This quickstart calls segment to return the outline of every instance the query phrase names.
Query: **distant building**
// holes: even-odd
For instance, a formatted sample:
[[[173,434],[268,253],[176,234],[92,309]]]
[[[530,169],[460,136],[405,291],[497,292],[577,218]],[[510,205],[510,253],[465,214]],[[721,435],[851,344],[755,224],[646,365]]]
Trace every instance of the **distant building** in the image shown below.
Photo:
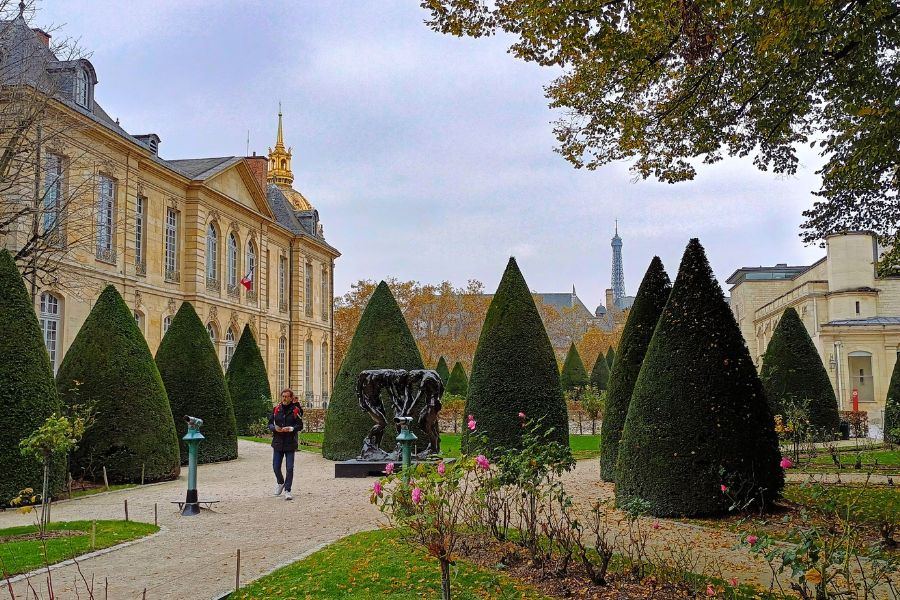
[[[756,365],[761,368],[763,355],[784,309],[795,307],[819,352],[834,387],[841,410],[851,410],[854,391],[858,394],[859,408],[868,412],[870,425],[882,425],[886,397],[892,371],[900,353],[900,277],[879,278],[876,273],[878,247],[874,234],[867,232],[848,232],[827,236],[826,241],[826,256],[810,266],[790,266],[782,263],[769,267],[744,267],[736,270],[727,280],[731,287],[731,307]]]

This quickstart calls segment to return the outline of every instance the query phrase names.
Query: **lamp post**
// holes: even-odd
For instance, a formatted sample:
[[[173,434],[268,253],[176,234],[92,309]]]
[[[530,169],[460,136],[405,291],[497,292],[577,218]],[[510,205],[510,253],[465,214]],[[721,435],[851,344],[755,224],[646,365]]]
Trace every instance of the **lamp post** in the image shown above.
[[[412,420],[412,417],[400,417],[401,425],[401,430],[396,439],[401,444],[402,452],[402,462],[403,466],[402,477],[404,483],[408,483],[409,479],[409,473],[411,465],[411,446],[413,442],[417,440],[417,436],[409,430],[409,426]]]
[[[198,429],[204,423],[201,419],[185,415],[184,419],[188,424],[188,431],[182,439],[187,443],[189,456],[188,467],[188,486],[185,504],[182,510],[182,516],[190,516],[199,514],[200,510],[198,502],[197,481],[197,449],[200,440],[205,439]]]

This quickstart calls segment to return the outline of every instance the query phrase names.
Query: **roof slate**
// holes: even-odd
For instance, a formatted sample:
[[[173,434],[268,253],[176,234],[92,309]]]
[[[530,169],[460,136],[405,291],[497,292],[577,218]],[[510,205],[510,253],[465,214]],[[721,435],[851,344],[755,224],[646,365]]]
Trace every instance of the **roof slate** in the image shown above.
[[[832,326],[836,327],[843,326],[883,326],[896,325],[900,326],[900,316],[884,316],[880,317],[874,317],[859,319],[850,319],[834,320],[824,324],[824,326]]]

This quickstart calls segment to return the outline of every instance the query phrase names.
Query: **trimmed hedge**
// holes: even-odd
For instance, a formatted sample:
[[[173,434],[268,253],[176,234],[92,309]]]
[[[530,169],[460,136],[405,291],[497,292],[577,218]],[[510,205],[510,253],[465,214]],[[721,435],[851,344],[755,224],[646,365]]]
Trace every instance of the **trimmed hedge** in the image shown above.
[[[611,373],[614,366],[616,357],[616,353],[613,347],[611,345],[608,349],[606,356],[606,360]]]
[[[257,344],[249,325],[245,325],[226,373],[225,378],[232,401],[238,435],[249,435],[251,426],[262,418],[267,418],[273,407],[273,399],[264,362]]]
[[[620,440],[632,394],[646,351],[671,290],[671,282],[659,257],[654,256],[643,278],[625,324],[619,344],[620,355],[615,368],[609,376],[606,403],[601,430],[601,455],[600,459],[601,477],[604,481],[614,481]],[[605,367],[607,361],[601,352],[597,362]]]
[[[522,428],[516,414],[523,411],[532,422],[541,419],[545,427],[553,430],[548,439],[568,446],[568,417],[554,352],[529,289],[515,261],[511,258],[489,307],[474,357],[465,413],[473,415],[477,422],[477,434],[487,435],[487,449],[521,447]],[[475,449],[469,430],[463,431],[462,446],[467,452]]]
[[[447,363],[444,357],[441,355],[434,370],[440,375],[442,381],[445,385],[448,383],[450,375],[450,371]]]
[[[649,502],[650,512],[657,516],[693,516],[725,514],[734,501],[754,500],[754,506],[765,508],[780,495],[784,482],[777,436],[765,393],[739,329],[698,240],[693,238],[687,246],[673,289],[655,329],[634,388],[621,439],[616,474],[616,499],[620,506],[635,498]]]
[[[10,501],[23,489],[28,487],[39,491],[42,487],[43,465],[21,455],[19,443],[40,427],[51,414],[60,410],[61,406],[41,330],[32,301],[12,256],[5,250],[0,250],[0,432],[0,507],[8,507]],[[52,466],[53,475],[52,488],[60,489],[65,471],[63,461]]]
[[[573,391],[577,389],[585,387],[589,384],[589,379],[581,358],[574,343],[572,343],[567,353],[560,376],[560,382],[564,392]]]
[[[333,396],[329,404],[326,419],[322,453],[325,458],[333,460],[345,460],[359,456],[364,440],[374,423],[367,413],[360,408],[356,394],[356,385],[359,372],[370,369],[423,369],[423,363],[418,349],[401,311],[387,284],[383,280],[376,288],[363,313],[335,380]],[[396,446],[396,430],[393,424],[393,413],[387,394],[383,392],[382,397],[389,421],[382,442],[382,448],[391,452]],[[424,434],[415,426],[411,428],[420,440],[425,439]]]
[[[63,360],[56,378],[58,391],[68,406],[84,404],[91,407],[94,419],[71,459],[72,472],[80,471],[94,480],[101,479],[103,466],[111,483],[141,482],[142,472],[145,482],[175,479],[179,473],[179,453],[175,426],[165,387],[148,346],[130,310],[115,287],[111,285],[106,287],[98,298]]]
[[[785,310],[766,349],[760,376],[766,392],[772,414],[784,414],[787,403],[809,401],[807,412],[810,426],[816,434],[816,439],[822,439],[838,431],[840,422],[836,396],[822,361],[807,331],[795,309],[791,307]]]
[[[597,355],[590,377],[590,382],[592,386],[601,391],[607,389],[609,381],[610,373],[606,359],[602,352]]]
[[[187,423],[183,420],[185,415],[201,418],[204,423],[200,430],[205,438],[198,445],[198,463],[208,463],[236,459],[238,454],[236,421],[232,402],[217,354],[205,326],[190,303],[185,301],[176,313],[157,351],[156,361],[168,394],[179,440],[187,433]],[[180,446],[182,464],[187,464],[187,444],[181,441]]]
[[[457,361],[455,364],[451,373],[445,389],[445,393],[465,397],[468,392],[468,378],[461,362]]]
[[[900,432],[893,436],[894,430],[900,429],[900,358],[895,363],[890,382],[886,400],[884,430],[884,441],[896,444],[900,444]]]

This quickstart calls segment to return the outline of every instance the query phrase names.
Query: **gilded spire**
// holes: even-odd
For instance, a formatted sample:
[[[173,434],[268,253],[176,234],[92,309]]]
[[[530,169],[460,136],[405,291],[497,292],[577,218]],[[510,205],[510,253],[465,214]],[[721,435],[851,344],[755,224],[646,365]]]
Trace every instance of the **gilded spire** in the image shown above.
[[[284,189],[290,189],[293,182],[293,176],[291,168],[292,148],[285,149],[283,138],[283,116],[280,101],[279,104],[277,137],[275,147],[269,149],[268,157],[269,159],[267,179],[268,183],[273,183]]]

